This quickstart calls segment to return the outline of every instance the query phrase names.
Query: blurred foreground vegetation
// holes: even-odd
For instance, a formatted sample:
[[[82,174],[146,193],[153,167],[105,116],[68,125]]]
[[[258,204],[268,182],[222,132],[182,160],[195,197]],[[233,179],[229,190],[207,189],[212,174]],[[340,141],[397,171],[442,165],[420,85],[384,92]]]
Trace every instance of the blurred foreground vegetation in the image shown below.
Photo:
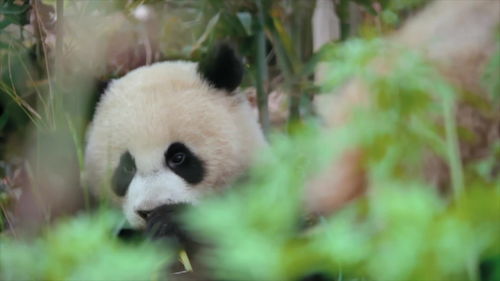
[[[269,137],[271,147],[261,155],[251,171],[249,180],[221,197],[211,198],[185,215],[185,221],[194,232],[212,245],[199,257],[208,269],[204,279],[221,280],[423,280],[500,280],[500,181],[499,177],[500,139],[483,158],[462,166],[458,163],[457,136],[469,136],[454,123],[454,108],[465,99],[487,116],[500,113],[499,95],[500,43],[484,74],[483,86],[490,94],[490,101],[474,98],[447,83],[426,59],[383,38],[428,2],[421,0],[390,1],[340,0],[334,2],[340,23],[340,36],[337,41],[314,51],[310,31],[315,1],[219,0],[187,1],[57,1],[0,0],[0,280],[160,280],[179,277],[166,273],[167,266],[176,262],[176,254],[169,246],[148,241],[126,243],[115,237],[124,219],[104,202],[97,201],[80,182],[85,129],[106,80],[117,77],[139,66],[166,59],[198,59],[214,41],[226,39],[236,43],[246,60],[247,73],[242,91],[254,92],[260,120]],[[316,173],[354,145],[363,149],[371,191],[332,216],[305,218],[303,209],[304,187]],[[365,82],[373,92],[370,105],[357,108],[350,120],[332,134],[325,133],[312,107],[314,95],[337,90],[354,76]],[[450,167],[452,191],[444,194],[425,180],[421,171],[428,150],[446,160]],[[368,67],[379,55],[394,53],[391,72],[383,75]],[[314,83],[313,74],[319,62],[326,63],[324,83]],[[284,94],[284,100],[273,106],[266,96],[274,92]]]

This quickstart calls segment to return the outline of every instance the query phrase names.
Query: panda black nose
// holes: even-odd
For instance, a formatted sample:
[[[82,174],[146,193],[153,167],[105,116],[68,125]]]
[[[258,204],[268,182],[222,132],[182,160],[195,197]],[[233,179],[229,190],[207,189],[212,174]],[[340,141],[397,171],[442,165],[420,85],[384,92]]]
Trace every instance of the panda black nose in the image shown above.
[[[153,210],[137,210],[136,213],[143,219],[147,221],[147,220],[149,217]]]

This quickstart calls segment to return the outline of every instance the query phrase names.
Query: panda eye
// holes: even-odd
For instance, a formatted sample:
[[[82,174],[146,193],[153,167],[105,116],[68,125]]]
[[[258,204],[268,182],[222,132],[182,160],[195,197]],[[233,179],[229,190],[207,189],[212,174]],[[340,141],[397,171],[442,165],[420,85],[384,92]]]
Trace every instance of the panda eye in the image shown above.
[[[128,174],[133,174],[137,171],[136,170],[135,162],[131,156],[127,156],[121,163],[121,165],[122,171]]]
[[[178,166],[182,164],[185,161],[186,157],[185,153],[181,152],[178,152],[174,154],[169,161],[169,165],[172,166]]]
[[[134,174],[135,172],[135,167],[133,166],[123,166],[123,171],[130,174]]]
[[[182,178],[188,183],[193,185],[200,183],[203,179],[205,175],[205,170],[203,161],[195,154],[184,144],[180,142],[174,142],[169,146],[164,155],[165,159],[165,165],[173,172]]]

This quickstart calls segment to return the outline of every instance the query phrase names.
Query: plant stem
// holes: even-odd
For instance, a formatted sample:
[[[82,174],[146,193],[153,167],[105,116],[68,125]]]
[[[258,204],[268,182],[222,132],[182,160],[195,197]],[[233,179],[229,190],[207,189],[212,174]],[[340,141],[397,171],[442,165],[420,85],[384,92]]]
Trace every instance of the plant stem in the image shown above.
[[[271,20],[269,27],[270,33],[270,37],[272,38],[274,49],[278,59],[278,64],[284,76],[285,82],[285,88],[289,96],[289,105],[288,112],[289,110],[288,125],[288,131],[290,131],[292,125],[295,121],[300,120],[300,112],[299,108],[300,102],[300,88],[297,87],[298,83],[295,81],[295,70],[290,57],[295,54],[289,54],[281,37],[276,27]]]
[[[76,153],[79,166],[80,174],[82,174],[84,170],[84,157],[83,148],[82,150],[83,145],[80,140],[82,139],[78,134],[73,121],[71,119],[70,115],[66,113],[66,119],[69,131],[70,135],[71,134]],[[84,205],[86,210],[90,210],[90,193],[87,184],[82,184],[81,186],[83,194],[84,200]]]
[[[264,29],[264,14],[261,0],[257,0],[258,13],[257,17],[258,19],[257,24],[255,28],[256,54],[256,62],[255,75],[256,81],[257,103],[259,115],[259,120],[263,130],[266,136],[270,128],[269,114],[268,109],[267,94],[265,90],[264,83],[268,78],[268,73],[266,57],[266,53],[265,47],[266,41]]]
[[[36,25],[36,36],[40,49],[36,48],[43,53],[37,53],[37,57],[40,58],[41,62],[45,69],[48,83],[48,92],[47,107],[43,109],[46,111],[47,121],[47,127],[53,129],[56,127],[55,120],[55,102],[54,91],[53,86],[52,71],[49,65],[48,52],[47,48],[45,44],[45,39],[46,35],[45,28],[41,19],[39,8],[41,1],[39,0],[33,0],[33,8]]]
[[[447,146],[448,162],[450,167],[451,181],[453,190],[454,198],[457,199],[462,193],[464,189],[462,166],[459,147],[458,142],[458,138],[456,129],[455,114],[455,105],[454,101],[449,98],[444,98],[443,104],[446,139]]]
[[[56,28],[56,44],[55,48],[54,69],[55,76],[54,78],[56,87],[56,93],[60,93],[63,72],[62,70],[63,48],[63,42],[64,36],[63,29],[64,19],[63,21],[64,13],[64,0],[56,0],[56,13],[57,17]],[[58,100],[62,103],[62,97],[60,96]]]
[[[349,17],[350,19],[349,8],[349,0],[340,0],[340,2],[337,6],[338,15],[340,22],[340,31],[341,39],[342,41],[346,40],[349,34],[350,30]]]

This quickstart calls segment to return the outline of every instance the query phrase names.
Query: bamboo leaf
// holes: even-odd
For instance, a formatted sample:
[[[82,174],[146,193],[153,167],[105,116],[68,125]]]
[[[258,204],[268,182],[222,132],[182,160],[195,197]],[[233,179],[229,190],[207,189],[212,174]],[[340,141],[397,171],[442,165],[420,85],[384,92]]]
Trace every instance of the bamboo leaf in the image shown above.
[[[9,118],[9,112],[6,110],[0,117],[0,130],[3,130],[6,125]]]
[[[206,41],[208,37],[219,21],[220,15],[220,13],[218,13],[208,22],[207,27],[204,32],[196,42],[193,46],[190,52],[191,54],[193,53],[202,46],[202,44]]]
[[[284,27],[281,21],[277,18],[273,17],[272,20],[272,24],[267,28],[271,28],[274,32],[275,38],[280,45],[281,52],[284,52],[281,54],[288,62],[289,66],[292,73],[296,73],[299,68],[300,63],[297,57],[293,42],[290,36]]]
[[[237,13],[237,18],[238,18],[246,33],[249,36],[253,35],[252,26],[253,21],[252,18],[251,14],[247,12],[241,12]]]

